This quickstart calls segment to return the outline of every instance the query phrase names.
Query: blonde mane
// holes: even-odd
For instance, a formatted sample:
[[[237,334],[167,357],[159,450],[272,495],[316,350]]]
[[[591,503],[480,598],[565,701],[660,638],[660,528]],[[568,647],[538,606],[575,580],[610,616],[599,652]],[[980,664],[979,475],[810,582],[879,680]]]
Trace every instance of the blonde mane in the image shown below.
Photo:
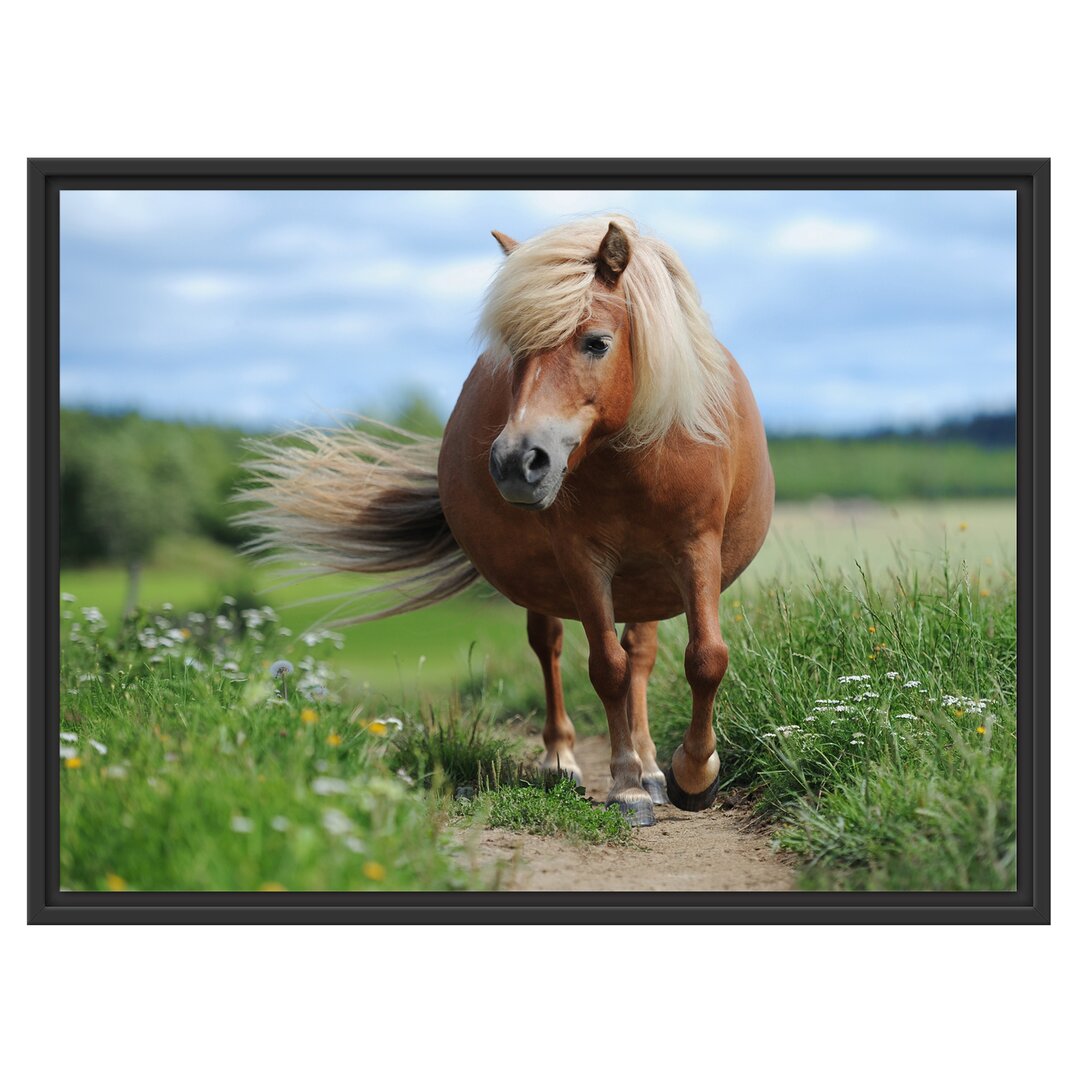
[[[624,448],[645,447],[677,428],[696,441],[726,445],[728,416],[733,396],[733,377],[727,355],[717,341],[689,273],[673,249],[656,238],[641,235],[634,221],[617,214],[591,217],[555,227],[515,247],[488,288],[479,328],[490,364],[508,364],[515,357],[560,346],[590,315],[593,303],[607,298],[594,291],[597,252],[610,223],[616,221],[630,240],[630,260],[620,279],[630,315],[635,387],[630,419],[616,441]]]

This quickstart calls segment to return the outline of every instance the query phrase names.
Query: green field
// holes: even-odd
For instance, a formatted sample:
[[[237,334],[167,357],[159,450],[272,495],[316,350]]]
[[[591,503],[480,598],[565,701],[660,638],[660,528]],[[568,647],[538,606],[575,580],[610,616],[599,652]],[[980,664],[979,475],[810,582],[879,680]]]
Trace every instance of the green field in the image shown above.
[[[1013,496],[1016,484],[1016,461],[1014,447],[984,447],[972,442],[945,440],[921,440],[895,437],[834,439],[821,437],[769,438],[769,451],[777,481],[777,497],[781,500],[810,500],[825,492],[837,499],[866,498],[892,502],[916,499],[951,498],[979,498]]]
[[[900,568],[926,573],[938,568],[945,554],[956,567],[966,566],[980,581],[1009,583],[1015,556],[1015,508],[1012,500],[949,500],[894,504],[822,501],[802,504],[778,504],[770,533],[760,554],[725,597],[741,598],[767,585],[797,586],[812,579],[816,573],[858,575],[860,567],[881,578]],[[532,669],[533,659],[525,641],[524,612],[483,586],[436,607],[386,620],[347,628],[334,664],[357,690],[381,693],[392,698],[421,691],[444,693],[468,677],[470,649],[474,674],[492,666],[500,670]],[[215,610],[224,594],[235,596],[241,607],[271,604],[294,637],[330,619],[336,603],[314,599],[357,589],[357,579],[345,575],[317,578],[284,587],[273,573],[256,567],[224,548],[195,538],[173,539],[162,545],[141,578],[140,603],[152,611],[167,602],[179,610]],[[111,625],[119,621],[127,580],[119,566],[63,570],[61,589],[98,608]],[[568,626],[571,653],[584,640],[577,625]],[[283,657],[288,658],[294,644],[282,638]]]
[[[222,548],[176,539],[160,547],[142,582],[143,615],[121,622],[124,574],[110,567],[64,572],[62,675],[61,881],[71,889],[463,889],[485,887],[456,857],[464,811],[452,798],[456,784],[512,784],[475,801],[478,813],[525,828],[612,842],[611,823],[557,794],[517,790],[528,753],[505,733],[504,717],[542,712],[542,681],[525,641],[523,613],[501,599],[469,594],[427,611],[344,630],[340,639],[304,637],[327,604],[284,605],[320,593],[326,581],[268,593],[269,579]],[[717,729],[726,784],[749,791],[782,847],[804,859],[803,887],[818,889],[1010,889],[1015,875],[1015,652],[1014,511],[1011,501],[880,505],[865,503],[780,505],[771,535],[753,568],[725,595],[721,614],[732,662],[718,698]],[[674,619],[663,627],[660,658],[650,688],[653,729],[662,759],[679,744],[690,703],[681,667],[685,625]],[[580,731],[602,731],[602,715],[588,681],[580,627],[570,624],[564,668],[570,712]],[[283,659],[293,672],[273,679],[269,665]]]

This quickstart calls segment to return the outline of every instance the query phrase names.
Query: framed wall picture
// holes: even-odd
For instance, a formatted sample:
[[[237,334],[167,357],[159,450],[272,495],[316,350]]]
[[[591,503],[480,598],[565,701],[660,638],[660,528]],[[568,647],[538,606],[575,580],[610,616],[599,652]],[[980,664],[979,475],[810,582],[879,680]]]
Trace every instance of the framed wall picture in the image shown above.
[[[1044,160],[33,160],[29,162],[30,592],[30,922],[1046,922],[1049,918],[1049,163]]]

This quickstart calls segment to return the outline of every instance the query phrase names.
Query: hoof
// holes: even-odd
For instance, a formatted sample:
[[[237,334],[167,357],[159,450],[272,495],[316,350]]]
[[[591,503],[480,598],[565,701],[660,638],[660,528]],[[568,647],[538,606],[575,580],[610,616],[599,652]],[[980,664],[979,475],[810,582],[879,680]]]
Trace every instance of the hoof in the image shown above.
[[[636,800],[628,801],[614,800],[610,801],[605,805],[617,808],[626,818],[631,827],[645,827],[655,825],[656,821],[652,801]]]
[[[697,793],[688,793],[682,790],[674,776],[673,770],[669,768],[665,773],[667,784],[667,792],[671,803],[679,809],[686,811],[699,811],[707,809],[715,803],[720,786],[720,778],[719,774],[704,791]]]
[[[654,805],[665,805],[669,803],[669,799],[667,793],[666,781],[663,775],[656,777],[645,777],[642,781],[642,785],[650,797],[651,801]]]

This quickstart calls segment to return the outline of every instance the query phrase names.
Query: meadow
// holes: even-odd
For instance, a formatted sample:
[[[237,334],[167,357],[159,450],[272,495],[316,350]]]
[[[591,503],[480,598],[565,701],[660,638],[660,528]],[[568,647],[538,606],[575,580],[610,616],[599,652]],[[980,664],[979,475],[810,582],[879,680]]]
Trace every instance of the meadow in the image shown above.
[[[465,868],[471,824],[488,822],[602,843],[628,842],[617,822],[567,792],[544,792],[530,779],[531,750],[504,725],[513,716],[539,728],[543,692],[518,608],[480,591],[413,615],[333,632],[324,625],[333,603],[294,603],[353,582],[313,581],[267,593],[270,579],[226,549],[199,539],[173,537],[143,569],[140,612],[122,621],[125,572],[109,565],[63,571],[63,629],[61,874],[71,889],[468,889],[492,886]],[[1015,876],[1015,509],[1008,499],[886,504],[826,501],[779,505],[771,537],[750,570],[724,596],[721,616],[733,659],[718,700],[717,729],[727,786],[747,793],[778,847],[800,857],[803,887],[821,889],[1010,889]],[[685,628],[675,619],[663,628],[661,657],[651,684],[651,723],[662,756],[675,749],[690,701],[681,673]],[[587,680],[580,632],[571,625],[564,665],[569,709],[581,732],[602,731],[601,714]]]

